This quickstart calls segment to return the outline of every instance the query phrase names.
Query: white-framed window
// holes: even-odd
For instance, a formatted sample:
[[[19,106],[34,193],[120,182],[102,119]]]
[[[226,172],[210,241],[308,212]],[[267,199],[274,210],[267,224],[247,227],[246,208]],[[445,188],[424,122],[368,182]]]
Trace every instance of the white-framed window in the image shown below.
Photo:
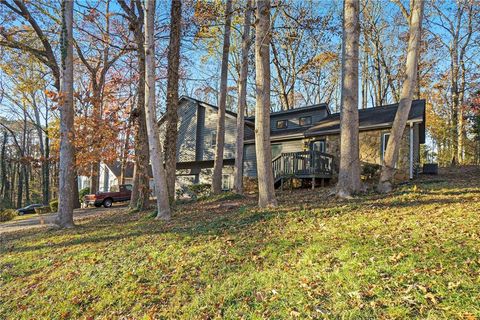
[[[288,127],[288,121],[286,120],[277,120],[276,123],[276,128],[279,129],[284,129]]]
[[[216,132],[211,132],[210,135],[210,145],[213,149],[216,145]]]
[[[232,176],[228,174],[223,174],[222,177],[222,190],[231,190],[232,188]]]
[[[384,133],[382,133],[381,140],[381,161],[383,164],[385,153],[386,153],[386,149],[388,144],[388,141],[390,137],[390,133],[386,132]]]
[[[312,120],[311,116],[307,116],[303,117],[300,117],[299,120],[299,124],[300,126],[304,126],[311,125],[312,124]]]

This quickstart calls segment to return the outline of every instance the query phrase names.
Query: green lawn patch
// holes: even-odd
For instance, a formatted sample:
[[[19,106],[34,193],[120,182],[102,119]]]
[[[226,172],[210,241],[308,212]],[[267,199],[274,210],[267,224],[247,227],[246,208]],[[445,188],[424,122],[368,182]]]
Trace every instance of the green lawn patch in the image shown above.
[[[178,205],[171,222],[165,223],[149,217],[149,212],[130,212],[126,209],[117,209],[106,216],[85,222],[73,230],[54,230],[8,235],[2,240],[0,250],[0,319],[89,319],[98,318],[151,319],[408,319],[473,319],[480,316],[480,181],[470,174],[460,178],[438,177],[438,183],[425,179],[401,187],[392,195],[371,194],[346,201],[336,200],[328,196],[326,189],[292,191],[280,193],[280,208],[273,210],[257,210],[254,198],[228,196]]]

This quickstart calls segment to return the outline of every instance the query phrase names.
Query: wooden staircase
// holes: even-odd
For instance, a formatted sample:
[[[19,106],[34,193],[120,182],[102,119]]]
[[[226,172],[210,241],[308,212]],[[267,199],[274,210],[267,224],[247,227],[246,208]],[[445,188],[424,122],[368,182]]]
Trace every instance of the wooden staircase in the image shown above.
[[[314,187],[315,179],[322,179],[328,179],[332,178],[333,174],[332,166],[333,162],[333,156],[328,154],[317,151],[304,151],[300,152],[283,153],[273,159],[272,163],[275,186],[282,186],[285,180],[294,178],[301,179],[312,179],[312,187]]]

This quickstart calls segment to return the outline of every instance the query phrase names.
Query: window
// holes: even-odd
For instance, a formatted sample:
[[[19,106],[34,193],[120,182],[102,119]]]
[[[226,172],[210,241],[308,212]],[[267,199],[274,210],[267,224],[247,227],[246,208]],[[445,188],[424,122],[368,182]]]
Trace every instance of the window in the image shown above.
[[[313,141],[311,146],[311,150],[314,151],[318,151],[323,153],[326,152],[326,145],[325,140],[316,140],[318,141]]]
[[[286,120],[278,120],[276,123],[276,128],[279,129],[283,129],[288,127],[288,121]]]
[[[271,147],[272,159],[276,157],[281,154],[282,150],[282,144],[272,144]]]
[[[212,132],[210,135],[210,145],[211,147],[215,147],[216,145],[216,132]]]
[[[311,116],[307,116],[303,117],[300,117],[299,120],[299,124],[300,126],[304,126],[311,125],[312,121],[312,120]]]
[[[382,133],[381,146],[381,161],[383,164],[384,158],[384,157],[388,143],[389,137],[390,137],[390,133]]]
[[[222,190],[230,190],[232,189],[231,176],[232,175],[224,175],[226,174],[222,175]]]

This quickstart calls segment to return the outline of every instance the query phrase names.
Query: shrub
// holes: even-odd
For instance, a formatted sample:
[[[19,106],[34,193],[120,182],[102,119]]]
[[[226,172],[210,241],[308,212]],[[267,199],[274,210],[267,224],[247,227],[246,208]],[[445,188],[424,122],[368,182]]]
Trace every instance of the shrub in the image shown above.
[[[381,166],[377,164],[367,163],[365,163],[362,168],[362,176],[363,176],[368,180],[372,179],[379,173]]]
[[[17,212],[13,209],[5,209],[0,211],[0,222],[3,222],[12,220],[17,214]]]
[[[79,192],[79,198],[81,202],[85,196],[91,193],[89,187],[88,187],[81,189]]]
[[[53,200],[48,204],[50,204],[51,212],[57,212],[58,210],[58,201],[59,200],[55,199]]]
[[[43,207],[39,207],[35,208],[35,213],[40,214],[46,214],[51,212],[51,207],[49,206],[41,206]]]
[[[211,185],[209,184],[192,184],[194,185],[190,185],[183,187],[176,192],[178,198],[184,197],[188,197],[195,200],[201,198],[208,197],[210,194]]]

